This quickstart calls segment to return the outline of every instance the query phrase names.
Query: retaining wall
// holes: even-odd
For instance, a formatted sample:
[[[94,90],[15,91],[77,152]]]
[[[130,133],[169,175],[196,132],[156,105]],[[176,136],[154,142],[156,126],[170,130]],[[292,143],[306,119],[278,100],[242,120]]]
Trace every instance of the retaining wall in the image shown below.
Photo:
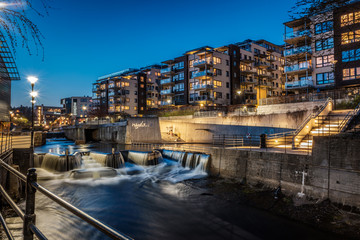
[[[303,171],[306,173],[305,178],[304,192],[308,196],[318,199],[324,199],[328,198],[332,201],[348,205],[360,207],[360,159],[358,154],[360,147],[360,137],[339,136],[333,137],[314,137],[314,147],[312,156],[280,153],[232,150],[228,149],[214,149],[210,150],[211,158],[210,174],[227,178],[232,178],[244,180],[251,184],[262,183],[269,187],[276,188],[281,185],[283,191],[288,194],[296,194],[301,192],[301,188],[303,175]]]

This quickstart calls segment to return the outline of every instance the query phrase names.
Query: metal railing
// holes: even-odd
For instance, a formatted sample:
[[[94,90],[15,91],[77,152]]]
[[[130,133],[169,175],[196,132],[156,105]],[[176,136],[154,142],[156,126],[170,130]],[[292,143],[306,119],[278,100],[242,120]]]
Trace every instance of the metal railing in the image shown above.
[[[5,125],[5,124],[0,123],[0,154],[5,152],[12,148],[12,136],[10,130],[10,124]]]
[[[316,120],[314,119],[323,114],[326,115],[332,110],[332,99],[330,98],[328,98],[326,102],[320,108],[316,113],[313,113],[309,115],[308,116],[297,129],[294,134],[293,139],[293,147],[297,147],[297,145],[296,140],[300,141],[301,141],[301,139],[299,140],[299,136],[306,136],[310,131],[312,127],[309,127],[309,125],[313,125],[312,121],[314,121]],[[327,112],[325,112],[328,106],[331,106],[331,109]]]
[[[347,128],[351,122],[355,117],[359,115],[360,111],[360,103],[359,103],[354,110],[348,113],[340,124],[339,129],[340,127],[340,132],[344,132]]]
[[[35,214],[35,194],[37,190],[53,201],[96,228],[98,230],[102,232],[108,236],[113,239],[133,239],[128,236],[115,230],[96,219],[87,214],[56,195],[37,183],[37,177],[36,168],[29,169],[26,176],[21,173],[9,165],[0,158],[0,165],[6,170],[15,176],[20,180],[26,184],[25,213],[20,209],[7,193],[4,188],[0,185],[0,190],[1,194],[17,214],[24,222],[23,234],[24,240],[32,240],[35,235],[38,239],[43,240],[47,239],[41,231],[36,227]],[[0,221],[3,225],[5,230],[8,229],[5,222],[3,223],[0,218]],[[9,230],[7,234],[9,239],[13,239]]]
[[[244,146],[244,136],[238,135],[214,135],[213,138],[213,145],[221,145],[225,147],[233,147]]]

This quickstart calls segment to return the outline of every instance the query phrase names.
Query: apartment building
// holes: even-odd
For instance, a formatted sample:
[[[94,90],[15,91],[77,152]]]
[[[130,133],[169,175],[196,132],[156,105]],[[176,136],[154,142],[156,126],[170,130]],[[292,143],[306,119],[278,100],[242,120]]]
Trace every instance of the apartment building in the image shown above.
[[[282,55],[283,48],[282,47],[265,40],[260,40],[256,41],[252,40],[245,40],[245,41],[230,45],[231,51],[228,52],[232,57],[232,61],[231,65],[233,65],[232,74],[232,92],[233,104],[257,105],[261,99],[274,96],[282,96],[284,86],[283,81],[283,63],[284,61]]]
[[[221,106],[230,105],[231,100],[230,75],[230,58],[227,52],[227,49],[221,48],[217,49],[207,46],[199,48],[184,53],[188,56],[189,66],[188,70],[189,82],[189,104],[204,106]]]
[[[161,98],[161,107],[180,105],[185,105],[189,104],[188,74],[189,74],[188,65],[188,55],[183,55],[185,56],[180,56],[173,59],[167,60],[162,62],[161,73],[161,77],[160,84],[161,88],[160,92]]]
[[[97,82],[93,84],[94,111],[101,109],[105,111],[101,115],[107,115],[119,118],[124,114],[135,115],[139,113],[139,105],[143,111],[146,105],[145,101],[146,85],[145,79],[146,75],[144,74],[139,74],[138,69],[126,69],[121,71],[106,75],[98,78]],[[138,99],[143,95],[141,103]]]
[[[161,69],[161,65],[152,65],[138,69],[134,69],[130,68],[100,77],[98,79],[93,85],[93,109],[95,114],[99,115],[99,117],[109,116],[115,119],[121,118],[124,114],[133,116],[146,113],[147,110],[157,109],[161,106],[160,87],[162,74],[160,73]]]
[[[69,116],[70,118],[70,116],[77,119],[83,120],[88,117],[90,112],[92,108],[92,98],[88,96],[79,97],[75,96],[74,97],[70,97],[61,99],[60,103],[62,104],[62,115]]]
[[[337,87],[356,87],[360,86],[360,2],[356,2],[352,4],[335,10],[334,13],[334,43],[335,49],[334,51],[336,64],[335,71],[335,81]]]
[[[158,109],[161,105],[160,87],[161,75],[160,70],[161,72],[161,65],[155,64],[157,65],[152,65],[145,67],[141,68],[140,71],[146,74],[146,110],[149,110]]]
[[[285,88],[288,93],[299,93],[338,88],[359,86],[360,73],[360,4],[359,1],[334,10],[284,23],[285,27],[285,51],[284,49],[286,83]]]
[[[63,108],[61,107],[47,106],[41,105],[37,105],[39,106],[35,106],[35,117],[34,124],[37,126],[48,126],[51,124],[60,117],[63,110]]]

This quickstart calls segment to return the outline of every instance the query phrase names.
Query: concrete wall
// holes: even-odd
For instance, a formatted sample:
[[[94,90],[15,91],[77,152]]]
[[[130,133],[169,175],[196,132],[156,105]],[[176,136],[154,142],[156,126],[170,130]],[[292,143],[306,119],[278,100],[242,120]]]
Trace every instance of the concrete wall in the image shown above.
[[[246,179],[248,183],[253,184],[262,183],[269,187],[275,188],[281,185],[283,192],[290,194],[296,194],[301,192],[302,178],[302,172],[306,172],[304,190],[305,194],[316,199],[324,199],[329,198],[335,202],[360,207],[360,161],[358,156],[358,152],[360,148],[360,137],[338,136],[334,137],[314,137],[314,147],[312,156],[266,152],[248,151],[242,151],[218,148],[208,151],[211,155],[210,174],[227,178]]]
[[[260,136],[260,134],[265,133],[269,134],[276,133],[294,130],[292,129],[283,128],[263,127],[246,126],[230,125],[208,124],[197,123],[193,123],[173,121],[163,121],[163,119],[160,123],[160,131],[163,133],[167,133],[171,130],[176,134],[183,140],[189,143],[213,143],[213,135],[219,135],[223,134],[228,135],[232,135],[236,134],[245,136],[248,132],[253,136]]]
[[[126,133],[126,141],[125,143],[129,144],[135,142],[150,142],[157,143],[161,142],[161,136],[160,129],[159,120],[156,116],[155,118],[129,118],[127,122]]]
[[[160,131],[159,122],[158,118],[130,118],[126,121],[110,124],[98,125],[83,125],[68,127],[63,129],[65,136],[70,140],[83,142],[90,141],[105,141],[130,144],[134,142],[161,142],[161,136]]]

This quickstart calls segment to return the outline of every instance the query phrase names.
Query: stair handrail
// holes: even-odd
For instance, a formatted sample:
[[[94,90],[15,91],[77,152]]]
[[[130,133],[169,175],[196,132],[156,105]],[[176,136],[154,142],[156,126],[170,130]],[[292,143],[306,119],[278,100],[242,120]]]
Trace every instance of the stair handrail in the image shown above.
[[[332,99],[329,97],[328,97],[325,103],[320,108],[316,113],[312,113],[308,115],[308,116],[297,129],[294,133],[293,140],[293,146],[294,148],[295,139],[297,136],[305,127],[311,120],[316,118],[317,117],[325,110],[329,103],[332,103]]]
[[[353,119],[358,115],[359,115],[360,111],[360,102],[355,108],[353,111],[348,112],[348,113],[344,118],[342,122],[340,123],[339,128],[339,132],[344,132],[347,128]]]

